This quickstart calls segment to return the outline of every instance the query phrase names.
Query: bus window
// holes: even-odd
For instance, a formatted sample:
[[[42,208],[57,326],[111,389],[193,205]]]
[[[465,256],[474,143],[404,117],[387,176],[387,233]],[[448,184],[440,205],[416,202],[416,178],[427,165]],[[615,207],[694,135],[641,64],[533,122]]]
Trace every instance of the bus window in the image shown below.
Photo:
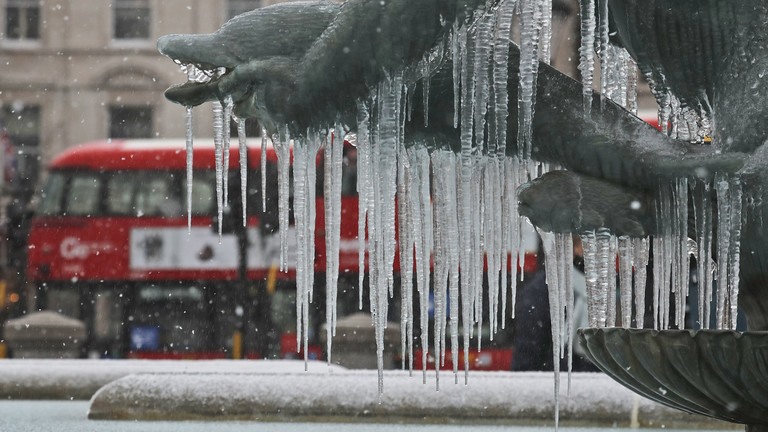
[[[100,188],[100,183],[98,175],[94,173],[79,173],[72,176],[66,197],[65,208],[65,213],[71,215],[80,216],[93,215],[98,213],[98,209]]]
[[[52,172],[49,176],[41,194],[41,198],[38,210],[40,214],[47,215],[57,215],[62,213],[62,200],[66,178],[64,174],[59,172]]]
[[[132,207],[134,183],[130,177],[134,176],[130,173],[123,172],[116,173],[108,179],[107,185],[106,210],[108,214],[127,215],[132,214]]]
[[[172,217],[181,215],[181,207],[177,192],[172,186],[174,176],[166,172],[151,172],[129,171],[115,173],[109,177],[107,184],[106,209],[109,214],[148,216],[161,216]]]
[[[168,173],[147,173],[143,179],[137,183],[137,187],[135,201],[135,210],[137,215],[142,216],[164,216],[169,217],[182,215],[181,210],[181,203],[177,196],[176,191],[172,190],[171,183],[174,177]]]

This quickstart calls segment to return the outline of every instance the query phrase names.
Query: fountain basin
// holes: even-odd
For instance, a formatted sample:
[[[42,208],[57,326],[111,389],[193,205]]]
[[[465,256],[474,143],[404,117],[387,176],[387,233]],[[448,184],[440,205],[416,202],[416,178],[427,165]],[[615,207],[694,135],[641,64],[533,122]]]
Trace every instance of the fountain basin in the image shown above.
[[[579,330],[580,341],[592,361],[609,376],[637,393],[670,407],[727,421],[755,425],[768,425],[768,332],[743,332],[712,330],[670,330],[660,331],[641,329],[604,328],[588,328]]]

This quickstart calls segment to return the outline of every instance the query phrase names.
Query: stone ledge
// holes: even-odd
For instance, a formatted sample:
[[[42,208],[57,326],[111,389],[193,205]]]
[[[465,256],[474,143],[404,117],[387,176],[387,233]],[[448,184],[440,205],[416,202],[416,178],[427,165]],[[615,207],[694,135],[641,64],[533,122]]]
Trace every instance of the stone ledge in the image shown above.
[[[6,359],[0,361],[0,399],[35,400],[89,400],[99,388],[113,381],[132,374],[151,373],[200,373],[205,372],[238,373],[259,373],[281,371],[304,371],[304,362],[299,360],[263,361],[205,360],[98,360],[76,359]],[[308,362],[309,371],[327,371],[328,367],[325,362]]]
[[[440,392],[435,391],[434,373],[429,373],[426,385],[422,383],[421,372],[412,376],[398,370],[385,373],[383,395],[377,395],[377,371],[335,371],[320,373],[219,373],[141,374],[126,376],[103,387],[92,397],[89,415],[90,419],[151,420],[217,420],[415,422],[484,422],[530,424],[554,424],[553,375],[548,373],[471,372],[468,385],[454,383],[453,373],[441,374]],[[563,395],[560,402],[560,423],[577,425],[683,427],[730,429],[733,425],[674,410],[635,395],[603,374],[574,373],[570,397],[565,396],[567,380],[563,373]]]

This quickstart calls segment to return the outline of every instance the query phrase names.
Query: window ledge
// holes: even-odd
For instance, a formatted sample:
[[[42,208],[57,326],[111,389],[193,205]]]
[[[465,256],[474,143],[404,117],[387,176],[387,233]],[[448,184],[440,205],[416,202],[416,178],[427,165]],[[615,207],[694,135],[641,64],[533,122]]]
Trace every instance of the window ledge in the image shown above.
[[[119,39],[111,38],[111,46],[114,48],[154,48],[155,45],[153,40],[149,38],[145,39]]]
[[[20,50],[34,50],[42,48],[42,42],[38,39],[4,39],[0,41],[0,45],[3,49]]]

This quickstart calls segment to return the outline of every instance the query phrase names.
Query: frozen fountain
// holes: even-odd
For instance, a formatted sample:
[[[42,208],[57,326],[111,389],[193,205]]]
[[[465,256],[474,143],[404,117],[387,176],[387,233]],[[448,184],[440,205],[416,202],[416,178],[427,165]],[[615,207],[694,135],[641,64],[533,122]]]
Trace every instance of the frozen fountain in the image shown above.
[[[513,303],[516,262],[522,213],[540,229],[546,252],[555,357],[569,353],[573,295],[569,292],[571,232],[583,236],[591,324],[580,336],[598,366],[638,393],[674,407],[763,429],[768,420],[768,335],[768,298],[762,290],[767,275],[763,227],[764,154],[768,59],[765,35],[768,7],[762,0],[582,0],[581,83],[574,82],[539,60],[549,58],[552,0],[391,0],[387,2],[349,0],[342,6],[325,1],[286,3],[240,15],[212,35],[174,35],[160,38],[159,50],[184,66],[190,81],[167,90],[167,98],[189,108],[213,100],[220,137],[230,115],[257,118],[278,149],[282,218],[287,218],[289,157],[293,159],[294,203],[299,238],[312,238],[316,153],[325,150],[326,228],[329,255],[326,284],[329,354],[335,325],[334,248],[338,246],[337,181],[340,153],[339,138],[353,132],[359,155],[360,236],[369,235],[370,300],[380,365],[398,233],[401,258],[404,350],[412,368],[414,320],[421,324],[423,348],[430,332],[435,353],[444,352],[449,327],[451,353],[468,352],[472,337],[486,317],[492,331],[503,324],[509,298]],[[312,300],[313,250],[300,242],[297,282],[299,333],[306,345],[308,303]],[[634,116],[637,69],[650,81],[660,106],[661,134]],[[682,330],[688,294],[689,254],[697,256],[699,332]],[[414,295],[425,309],[432,279],[434,287],[435,327],[427,330],[427,310],[413,311]],[[592,93],[594,45],[601,59],[601,95]],[[739,303],[753,332],[735,333]],[[519,16],[521,45],[509,43],[514,18]],[[646,277],[653,279],[653,298],[645,298]],[[489,290],[483,290],[484,260],[487,264]],[[646,304],[652,304],[652,318],[645,322]],[[454,357],[454,380],[459,382],[458,360]],[[619,308],[612,297],[619,288]],[[483,318],[483,301],[491,314]]]
[[[616,380],[638,393],[672,407],[728,421],[747,424],[747,431],[768,430],[768,335],[766,331],[765,254],[762,198],[765,178],[763,169],[766,135],[768,82],[763,78],[768,71],[768,44],[764,32],[768,17],[768,7],[760,1],[665,1],[609,0],[610,16],[617,43],[625,47],[651,82],[660,104],[676,104],[677,113],[684,118],[680,127],[692,126],[687,132],[707,128],[716,152],[750,155],[750,160],[740,169],[716,178],[712,190],[694,191],[699,247],[713,242],[701,224],[709,223],[707,200],[716,195],[719,221],[730,216],[730,228],[716,228],[715,249],[721,251],[730,242],[730,250],[716,253],[718,271],[717,284],[734,295],[718,302],[719,330],[708,330],[709,312],[700,308],[698,318],[704,329],[696,331],[685,330],[609,329],[589,328],[579,332],[582,342],[597,365]],[[737,332],[727,322],[729,313],[735,321],[734,309],[728,312],[727,303],[734,304],[736,297],[748,320],[748,332]],[[721,206],[730,200],[730,205],[744,208],[734,213]],[[704,269],[699,280],[703,279],[712,270]],[[700,267],[710,264],[699,259]],[[689,133],[687,139],[697,139]]]

